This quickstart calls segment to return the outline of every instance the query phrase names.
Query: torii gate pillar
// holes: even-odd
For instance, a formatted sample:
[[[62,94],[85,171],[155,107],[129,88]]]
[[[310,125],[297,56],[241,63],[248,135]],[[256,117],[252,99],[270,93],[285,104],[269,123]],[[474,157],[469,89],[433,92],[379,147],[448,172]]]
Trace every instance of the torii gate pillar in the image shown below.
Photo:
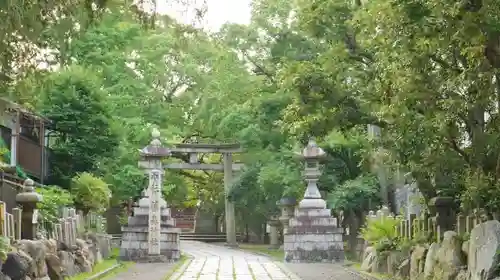
[[[233,162],[232,161],[232,153],[223,153],[224,177],[225,204],[226,238],[227,246],[233,247],[237,247],[238,245],[236,238],[235,210],[234,203],[228,199],[228,195],[231,190],[233,173],[232,166]]]

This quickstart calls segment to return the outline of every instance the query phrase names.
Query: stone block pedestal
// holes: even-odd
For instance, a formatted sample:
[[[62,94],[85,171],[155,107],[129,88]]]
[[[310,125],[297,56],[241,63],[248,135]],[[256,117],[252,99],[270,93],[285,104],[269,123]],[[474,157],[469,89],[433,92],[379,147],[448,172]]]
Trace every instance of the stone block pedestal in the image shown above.
[[[161,214],[160,247],[160,255],[149,255],[148,250],[149,246],[148,239],[149,230],[148,226],[149,212],[149,199],[145,197],[140,200],[138,207],[134,207],[133,216],[129,216],[127,225],[122,227],[122,239],[120,251],[120,259],[124,261],[145,262],[172,262],[177,261],[180,257],[180,229],[175,228],[175,221],[171,216],[170,209],[166,207],[166,203],[162,200]]]
[[[318,209],[298,208],[295,212],[295,217],[290,219],[288,230],[284,237],[285,262],[306,263],[311,262],[315,263],[322,262],[342,262],[344,259],[343,228],[338,228],[336,218],[330,216],[330,209]]]

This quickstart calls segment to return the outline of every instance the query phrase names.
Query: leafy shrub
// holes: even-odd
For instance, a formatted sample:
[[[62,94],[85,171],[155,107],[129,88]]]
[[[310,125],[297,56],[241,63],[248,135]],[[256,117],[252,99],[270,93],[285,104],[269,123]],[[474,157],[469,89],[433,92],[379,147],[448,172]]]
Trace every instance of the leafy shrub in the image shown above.
[[[68,191],[57,186],[49,186],[45,187],[36,189],[37,193],[43,196],[42,201],[38,203],[37,207],[38,207],[40,213],[40,217],[42,221],[50,224],[56,223],[59,217],[59,210],[61,207],[68,206],[72,205],[73,201],[71,194]]]
[[[71,192],[74,198],[75,205],[80,209],[84,211],[85,214],[91,211],[95,211],[99,213],[103,212],[109,205],[111,194],[110,190],[107,183],[100,178],[86,172],[78,174],[72,178],[71,187]]]
[[[127,224],[128,222],[128,212],[126,208],[123,208],[120,212],[119,216],[118,214],[117,216],[119,224],[123,226]]]
[[[11,249],[9,241],[9,239],[5,237],[0,237],[0,259],[2,262],[6,260],[7,256],[7,253],[9,253]]]
[[[426,244],[430,242],[432,238],[432,233],[429,231],[419,231],[413,238],[413,242],[416,244]]]
[[[381,218],[374,218],[368,219],[366,225],[362,228],[361,233],[362,237],[379,252],[381,252],[396,249],[398,245],[398,237],[396,227],[400,222],[400,219],[394,218]]]
[[[463,233],[459,235],[458,238],[462,243],[468,241],[469,241],[470,237],[470,233]]]
[[[341,209],[345,211],[352,209],[362,209],[367,201],[376,201],[379,193],[379,186],[377,178],[371,174],[363,174],[352,180],[347,180],[337,187],[327,195],[327,201],[330,209]]]

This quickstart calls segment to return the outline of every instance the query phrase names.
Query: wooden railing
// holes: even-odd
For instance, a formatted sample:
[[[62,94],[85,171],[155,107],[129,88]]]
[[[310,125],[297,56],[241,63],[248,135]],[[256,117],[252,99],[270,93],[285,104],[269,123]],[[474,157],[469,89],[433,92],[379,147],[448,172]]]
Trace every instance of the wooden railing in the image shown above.
[[[33,140],[21,134],[19,135],[17,149],[18,149],[17,160],[17,164],[22,167],[24,171],[35,177],[40,179],[45,178],[50,175],[49,160],[51,154],[51,150],[47,147],[43,147],[40,143]],[[7,146],[10,151],[11,143],[11,131],[8,127],[0,126],[0,130],[3,140]],[[42,159],[43,151],[45,151],[45,154]]]

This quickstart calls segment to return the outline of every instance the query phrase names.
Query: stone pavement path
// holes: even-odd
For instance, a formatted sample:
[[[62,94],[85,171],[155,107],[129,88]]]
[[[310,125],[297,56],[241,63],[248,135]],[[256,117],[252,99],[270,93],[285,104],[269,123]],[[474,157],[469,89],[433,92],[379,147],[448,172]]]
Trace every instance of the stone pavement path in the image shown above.
[[[371,278],[364,276],[362,276],[358,273],[354,273],[345,268],[341,264],[321,263],[313,263],[309,264],[303,263],[288,263],[283,265],[290,271],[294,273],[303,280],[370,280]]]
[[[220,246],[198,242],[186,241],[182,241],[181,248],[182,252],[193,256],[192,261],[184,268],[171,278],[173,280],[301,280],[291,275],[287,270],[282,268],[269,258],[249,253]]]
[[[190,241],[182,241],[181,246],[181,250],[185,253],[191,255],[193,258],[171,277],[170,280],[365,280],[365,277],[361,277],[350,273],[340,265],[336,264],[291,264],[277,263],[266,257],[234,249],[230,249],[222,246]],[[174,268],[174,264],[137,263],[127,270],[119,273],[111,278],[113,280],[165,280],[166,275]]]

